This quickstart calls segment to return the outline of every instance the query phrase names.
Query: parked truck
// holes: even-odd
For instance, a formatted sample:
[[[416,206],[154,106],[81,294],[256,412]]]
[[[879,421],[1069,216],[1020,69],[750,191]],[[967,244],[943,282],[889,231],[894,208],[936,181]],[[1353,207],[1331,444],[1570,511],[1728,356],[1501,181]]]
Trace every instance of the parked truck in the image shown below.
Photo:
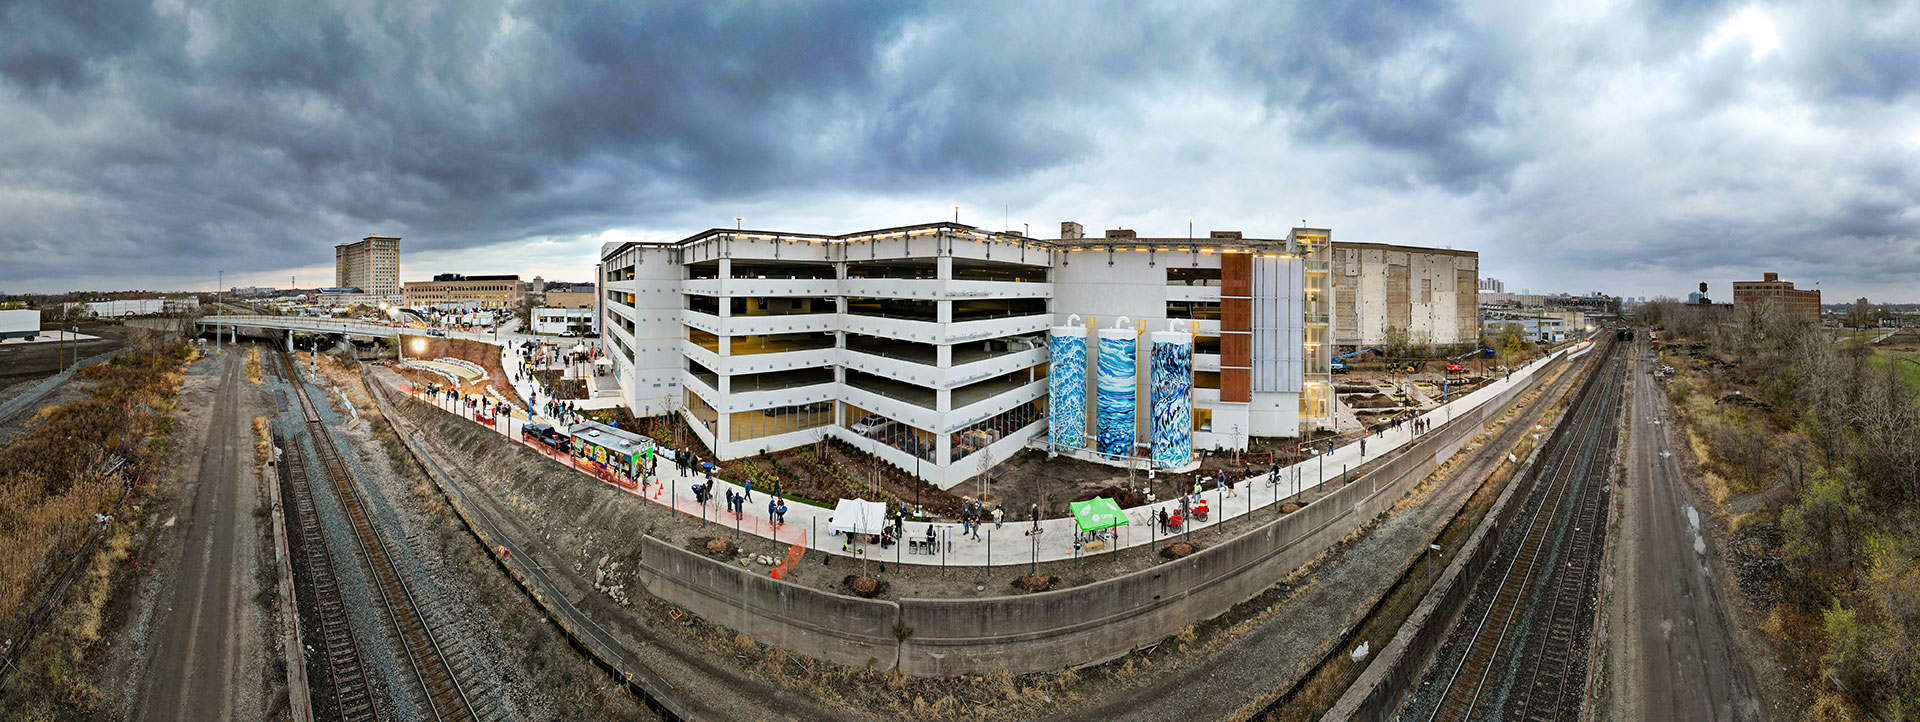
[[[21,338],[31,341],[41,334],[40,311],[36,309],[27,309],[23,310],[0,310],[0,339]]]

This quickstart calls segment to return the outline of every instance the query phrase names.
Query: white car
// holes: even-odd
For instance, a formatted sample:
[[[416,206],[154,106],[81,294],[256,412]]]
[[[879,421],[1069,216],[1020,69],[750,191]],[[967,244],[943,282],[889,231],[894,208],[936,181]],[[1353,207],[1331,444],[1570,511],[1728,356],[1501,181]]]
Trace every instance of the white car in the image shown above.
[[[889,422],[887,418],[877,415],[868,415],[851,427],[854,433],[864,436],[870,436],[884,429]]]

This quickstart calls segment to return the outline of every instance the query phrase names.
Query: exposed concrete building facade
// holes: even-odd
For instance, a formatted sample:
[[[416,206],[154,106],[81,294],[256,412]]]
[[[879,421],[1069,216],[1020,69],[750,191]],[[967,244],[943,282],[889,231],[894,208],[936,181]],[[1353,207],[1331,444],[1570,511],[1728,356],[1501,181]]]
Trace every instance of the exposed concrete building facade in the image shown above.
[[[336,274],[335,287],[358,288],[363,292],[381,298],[393,298],[401,295],[401,286],[398,277],[400,238],[373,234],[358,242],[336,245]]]
[[[612,243],[602,247],[603,334],[628,403],[639,416],[676,410],[723,460],[801,445],[825,436],[842,439],[906,471],[949,487],[977,474],[981,453],[1002,461],[1047,429],[1050,327],[1075,325],[1137,329],[1139,379],[1151,379],[1149,333],[1174,328],[1194,334],[1193,441],[1198,448],[1244,447],[1249,436],[1292,436],[1313,425],[1330,424],[1331,244],[1326,229],[1294,229],[1285,239],[1246,239],[1231,231],[1203,239],[1143,239],[1122,230],[1092,240],[1070,222],[1055,241],[991,232],[955,223],[938,223],[833,236],[715,228],[671,244]],[[1151,388],[1137,395],[1139,424],[1148,424]]]
[[[597,295],[594,284],[572,284],[558,287],[549,287],[542,296],[542,306],[554,308],[595,308]]]
[[[1767,308],[1775,308],[1790,317],[1819,322],[1821,312],[1820,290],[1797,290],[1792,282],[1780,281],[1777,273],[1766,272],[1762,281],[1733,281],[1733,305],[1736,310],[1758,311]]]
[[[1389,328],[1406,329],[1414,343],[1441,345],[1476,343],[1479,332],[1477,309],[1479,292],[1478,253],[1470,251],[1366,243],[1334,242],[1332,252],[1335,343],[1340,346],[1372,346],[1384,342]]]
[[[481,308],[506,308],[516,305],[526,297],[525,285],[517,275],[485,275],[439,274],[431,281],[408,282],[404,284],[405,305],[412,307],[443,306],[471,306]]]

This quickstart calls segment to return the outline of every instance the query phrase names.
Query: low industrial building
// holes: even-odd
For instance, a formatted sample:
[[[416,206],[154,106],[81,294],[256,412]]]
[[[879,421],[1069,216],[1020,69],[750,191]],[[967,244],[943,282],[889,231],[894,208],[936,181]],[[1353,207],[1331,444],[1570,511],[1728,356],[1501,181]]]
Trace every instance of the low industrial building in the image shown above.
[[[598,333],[598,319],[594,308],[561,308],[537,307],[530,312],[530,328],[534,334],[564,334],[585,335],[591,333]]]
[[[1250,436],[1289,436],[1332,423],[1330,372],[1332,288],[1330,231],[1297,227],[1278,240],[1245,238],[1239,232],[1216,232],[1205,238],[1143,238],[1122,229],[1092,239],[1070,221],[1052,241],[944,222],[839,235],[713,229],[670,244],[612,243],[602,247],[603,334],[627,402],[638,415],[678,412],[723,460],[797,446],[831,435],[920,477],[948,487],[976,474],[981,458],[1002,460],[1043,434],[1055,448],[1171,464],[1180,448],[1245,448]],[[1082,353],[1066,361],[1054,347],[1078,336]],[[1064,405],[1081,409],[1079,416],[1049,417]]]
[[[1481,314],[1480,323],[1482,332],[1488,334],[1496,334],[1509,325],[1519,325],[1527,341],[1533,343],[1555,343],[1568,340],[1570,332],[1570,327],[1566,319],[1553,315],[1537,315],[1519,312],[1488,311]]]
[[[555,308],[582,308],[591,309],[595,307],[597,295],[595,285],[591,283],[581,284],[548,284],[542,296],[541,302],[543,306]]]
[[[200,307],[197,297],[173,298],[129,299],[89,302],[85,303],[87,315],[102,318],[118,318],[132,316],[167,314],[185,314],[194,312]]]
[[[1476,251],[1337,241],[1333,243],[1334,339],[1337,346],[1354,348],[1380,345],[1386,341],[1389,329],[1404,329],[1415,345],[1455,346],[1474,343],[1478,336],[1477,306],[1480,289]]]
[[[1792,282],[1779,280],[1778,273],[1766,272],[1762,281],[1733,281],[1733,305],[1735,309],[1756,312],[1771,309],[1779,312],[1790,318],[1819,322],[1821,311],[1821,296],[1819,290],[1796,290]]]
[[[506,308],[518,305],[526,296],[525,285],[517,275],[485,275],[439,274],[431,281],[406,282],[403,287],[404,301],[407,306],[417,308],[474,304],[481,308]]]

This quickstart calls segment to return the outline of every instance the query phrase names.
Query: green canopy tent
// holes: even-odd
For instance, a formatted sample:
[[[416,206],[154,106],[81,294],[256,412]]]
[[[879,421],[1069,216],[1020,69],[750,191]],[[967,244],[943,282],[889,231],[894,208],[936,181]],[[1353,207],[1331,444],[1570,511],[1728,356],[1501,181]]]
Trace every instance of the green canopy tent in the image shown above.
[[[1096,497],[1086,501],[1072,502],[1068,505],[1081,533],[1092,532],[1115,528],[1129,523],[1125,514],[1114,500],[1103,497]],[[1117,533],[1111,542],[1112,552],[1116,554],[1120,545]],[[1075,558],[1080,555],[1076,551]],[[1075,549],[1079,548],[1078,541]]]
[[[1090,500],[1070,503],[1070,510],[1078,525],[1079,530],[1084,532],[1102,530],[1128,524],[1127,518],[1115,501],[1104,497],[1097,497]]]

